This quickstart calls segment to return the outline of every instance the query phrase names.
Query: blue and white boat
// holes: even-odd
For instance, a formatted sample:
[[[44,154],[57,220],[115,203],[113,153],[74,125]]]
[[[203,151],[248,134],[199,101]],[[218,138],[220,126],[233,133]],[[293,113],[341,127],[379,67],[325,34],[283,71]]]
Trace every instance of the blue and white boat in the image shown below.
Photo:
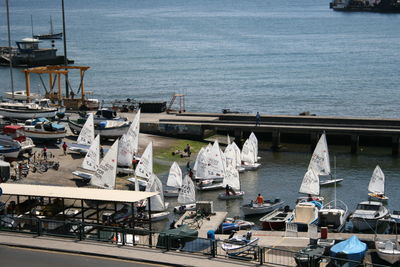
[[[14,159],[18,158],[19,155],[21,150],[21,146],[19,142],[15,140],[14,141],[12,137],[5,135],[0,135],[0,153],[2,156],[3,154],[5,158]]]
[[[336,258],[343,258],[344,255],[344,260],[332,260],[335,262],[335,266],[342,266],[346,264],[345,266],[357,266],[362,263],[367,250],[367,245],[359,240],[354,234],[353,236],[346,240],[336,244],[330,250],[330,256]]]

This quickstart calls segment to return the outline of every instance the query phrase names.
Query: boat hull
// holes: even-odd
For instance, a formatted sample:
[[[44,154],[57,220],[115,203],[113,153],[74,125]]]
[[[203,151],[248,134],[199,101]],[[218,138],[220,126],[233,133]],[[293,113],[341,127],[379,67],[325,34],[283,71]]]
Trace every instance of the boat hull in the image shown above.
[[[244,216],[259,215],[268,213],[273,211],[274,210],[283,206],[284,202],[279,200],[280,201],[274,202],[266,202],[262,205],[256,204],[250,204],[242,206],[242,209]]]
[[[57,110],[45,111],[25,111],[9,109],[0,107],[0,115],[4,117],[4,118],[15,119],[19,119],[24,120],[31,119],[35,117],[37,117],[52,118],[56,116]]]
[[[230,256],[236,256],[243,253],[253,249],[257,246],[259,238],[257,238],[250,240],[248,243],[244,244],[229,243],[231,242],[229,241],[222,243],[221,248]]]
[[[337,184],[343,181],[343,179],[329,179],[325,180],[321,180],[320,182],[320,186],[327,186]]]
[[[245,193],[244,191],[239,191],[234,193],[237,193],[235,194],[226,195],[226,193],[222,193],[218,194],[218,199],[224,200],[237,199],[243,198],[243,197]]]
[[[253,171],[258,169],[261,165],[260,163],[255,163],[253,164],[242,164],[241,167],[244,168],[245,171]]]
[[[66,135],[66,131],[58,132],[38,132],[30,130],[26,130],[26,128],[24,131],[26,136],[30,137],[32,139],[40,141],[54,140],[58,140],[63,139]]]
[[[396,247],[397,241],[395,240],[377,240],[376,242],[375,240],[375,245],[376,251],[379,257],[385,261],[393,265],[393,264],[400,261],[400,249],[399,251]],[[390,242],[391,244],[392,245],[388,246],[387,242]]]
[[[177,206],[173,208],[174,213],[181,214],[182,214],[187,211],[192,211],[196,209],[196,204],[192,203],[194,204],[189,204]]]
[[[178,197],[179,193],[179,190],[177,189],[172,189],[170,190],[164,190],[164,197]]]
[[[351,221],[353,225],[353,229],[361,232],[364,231],[374,231],[384,223],[383,221],[379,221],[379,219],[370,219],[355,217],[357,218],[351,218]]]
[[[284,230],[286,225],[286,221],[287,221],[292,217],[293,211],[288,208],[280,208],[282,209],[277,209],[272,212],[271,213],[264,216],[259,220],[261,223],[263,231],[264,230]]]
[[[117,127],[113,127],[101,129],[95,129],[95,135],[99,135],[103,138],[118,138],[120,137],[128,131],[130,124],[125,124]],[[79,124],[69,121],[68,124],[71,130],[75,133],[79,134],[80,132],[83,127],[83,125]]]

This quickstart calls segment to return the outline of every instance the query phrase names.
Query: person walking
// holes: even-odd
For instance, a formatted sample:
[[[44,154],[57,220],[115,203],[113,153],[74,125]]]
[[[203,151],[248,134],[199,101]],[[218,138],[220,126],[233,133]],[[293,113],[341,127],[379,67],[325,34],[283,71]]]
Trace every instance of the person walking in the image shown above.
[[[62,147],[64,155],[66,155],[66,153],[68,145],[64,142],[63,143]]]
[[[258,111],[256,114],[256,126],[260,126],[260,123],[261,117]]]

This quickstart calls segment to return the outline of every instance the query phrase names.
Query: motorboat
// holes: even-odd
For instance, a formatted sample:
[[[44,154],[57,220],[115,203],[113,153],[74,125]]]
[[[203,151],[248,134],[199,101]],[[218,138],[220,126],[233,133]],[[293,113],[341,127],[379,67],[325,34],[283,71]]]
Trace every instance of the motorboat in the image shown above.
[[[40,142],[57,141],[61,140],[66,136],[66,132],[67,132],[64,125],[59,124],[50,122],[46,119],[41,118],[42,120],[34,122],[35,123],[29,123],[32,124],[28,126],[26,122],[24,128],[25,135],[29,137],[34,140],[36,140]]]
[[[221,244],[221,248],[226,252],[228,256],[236,256],[249,251],[254,250],[258,243],[259,239],[259,238],[253,238],[251,232],[249,232],[245,235],[241,235],[237,234],[225,241]]]
[[[350,266],[348,267],[358,266],[362,265],[362,262],[368,249],[366,244],[361,241],[354,235],[348,239],[338,243],[331,247],[330,252],[330,256],[334,258],[332,259],[334,266]]]
[[[13,139],[9,136],[5,135],[0,135],[0,155],[3,155],[5,158],[14,159],[18,158],[19,155],[21,150],[21,144],[17,141]]]
[[[95,127],[94,131],[96,135],[101,135],[102,138],[118,138],[120,137],[127,132],[131,123],[128,121],[120,121],[108,120],[106,121],[102,121]],[[74,134],[76,134],[80,133],[83,127],[82,121],[80,120],[72,121],[74,120],[70,120],[69,119],[68,124],[71,130]]]
[[[20,143],[21,147],[20,153],[32,153],[32,149],[36,146],[35,145],[32,139],[26,136],[26,134],[23,129],[23,126],[17,125],[6,125],[3,129],[3,133],[9,136],[16,141]]]
[[[320,207],[321,209],[321,205],[319,202],[315,201],[310,201],[312,202],[301,202],[296,205],[294,210],[293,211],[293,215],[287,222],[289,223],[296,224],[299,231],[307,231],[309,225],[313,224],[316,225],[318,224],[318,212]]]
[[[383,221],[379,220],[389,217],[389,212],[387,208],[380,202],[374,201],[363,201],[358,204],[355,211],[350,216],[350,221],[352,222],[354,230],[363,231],[370,230],[374,231]]]
[[[284,206],[286,207],[275,209],[275,210],[259,219],[261,223],[263,231],[264,230],[281,230],[285,229],[286,222],[293,216],[293,209],[289,209],[291,208],[288,206]]]
[[[380,258],[393,265],[396,263],[400,261],[400,247],[399,242],[395,239],[388,239],[386,240],[376,240],[375,243],[376,252]]]
[[[0,113],[4,118],[13,119],[18,119],[25,120],[33,118],[43,117],[48,118],[54,118],[58,112],[58,108],[44,107],[39,105],[35,103],[31,103],[1,102],[0,105]]]
[[[220,227],[220,232],[223,234],[229,233],[233,231],[246,230],[251,229],[256,224],[253,222],[247,221],[235,218],[226,218]]]
[[[95,123],[99,123],[99,122],[107,120],[125,121],[129,120],[125,117],[121,117],[117,115],[116,111],[112,110],[108,108],[100,108],[102,109],[98,109],[94,114],[94,119]],[[80,113],[80,116],[84,118],[86,117],[86,114],[84,114]]]
[[[278,198],[274,199],[276,200],[264,200],[264,203],[260,204],[256,203],[252,201],[248,204],[242,205],[242,209],[244,216],[256,215],[260,215],[268,213],[276,209],[281,207],[284,203],[285,202]]]
[[[222,200],[226,200],[237,199],[243,198],[243,197],[245,193],[244,191],[234,191],[232,194],[232,192],[228,194],[226,192],[222,193],[219,193],[218,195],[218,199]]]
[[[332,201],[322,207],[318,212],[319,221],[318,224],[319,227],[326,227],[330,230],[334,232],[340,232],[344,229],[347,219],[348,215],[348,209],[346,204],[339,200],[335,200],[337,201]],[[338,201],[341,205],[339,206],[337,205]]]

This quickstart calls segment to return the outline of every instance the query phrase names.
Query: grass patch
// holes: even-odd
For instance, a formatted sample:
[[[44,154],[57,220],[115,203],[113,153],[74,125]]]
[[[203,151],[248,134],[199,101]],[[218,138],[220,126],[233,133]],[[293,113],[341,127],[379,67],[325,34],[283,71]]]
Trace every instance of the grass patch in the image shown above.
[[[163,161],[166,161],[172,164],[172,162],[176,161],[179,163],[187,162],[189,158],[181,158],[180,155],[172,155],[172,152],[174,152],[178,150],[183,151],[188,143],[191,147],[191,151],[192,153],[191,160],[194,160],[195,158],[194,156],[198,153],[201,148],[202,147],[206,145],[206,143],[197,141],[186,140],[178,139],[168,148],[154,150],[154,157]]]

